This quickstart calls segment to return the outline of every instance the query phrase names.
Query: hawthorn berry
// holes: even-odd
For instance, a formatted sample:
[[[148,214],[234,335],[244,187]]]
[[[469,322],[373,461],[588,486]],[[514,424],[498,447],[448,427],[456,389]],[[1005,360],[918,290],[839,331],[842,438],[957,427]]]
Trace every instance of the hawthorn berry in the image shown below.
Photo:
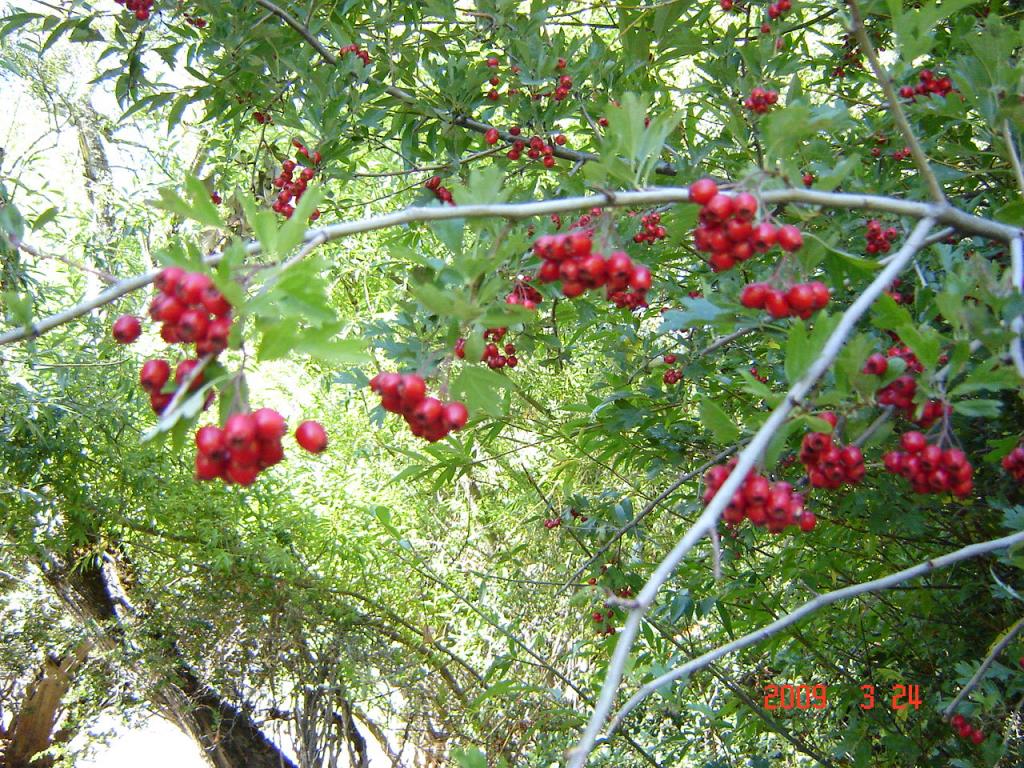
[[[328,440],[326,431],[319,422],[311,420],[301,422],[295,432],[295,438],[300,447],[312,453],[320,453],[326,449]]]
[[[119,317],[112,325],[112,336],[118,343],[125,344],[133,343],[141,334],[141,323],[138,317],[126,314]]]
[[[159,393],[169,380],[171,371],[169,363],[162,359],[153,359],[145,362],[141,368],[140,373],[140,383],[143,389],[151,393]]]

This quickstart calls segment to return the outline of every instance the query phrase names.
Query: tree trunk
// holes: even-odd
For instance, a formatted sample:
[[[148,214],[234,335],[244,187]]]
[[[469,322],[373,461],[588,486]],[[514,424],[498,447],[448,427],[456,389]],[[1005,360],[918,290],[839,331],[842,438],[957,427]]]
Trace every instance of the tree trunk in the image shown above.
[[[203,682],[201,678],[176,651],[174,643],[163,637],[161,645],[169,647],[171,676],[160,680],[140,679],[140,686],[147,690],[147,697],[157,710],[198,743],[205,757],[214,768],[296,768],[294,763],[268,738],[252,718]],[[94,622],[102,628],[100,640],[106,650],[127,649],[129,641],[122,625],[136,621],[136,612],[120,581],[117,560],[113,554],[106,552],[100,567],[85,563],[73,569],[50,558],[40,564],[44,577],[61,599],[79,619],[90,624]]]
[[[61,659],[48,656],[44,661],[41,674],[27,689],[23,703],[13,718],[10,728],[6,734],[7,742],[0,765],[4,768],[48,768],[54,761],[47,756],[35,757],[48,749],[55,741],[54,729],[58,720],[61,701],[71,686],[73,673],[85,660],[92,647],[92,642],[83,642],[71,653]]]

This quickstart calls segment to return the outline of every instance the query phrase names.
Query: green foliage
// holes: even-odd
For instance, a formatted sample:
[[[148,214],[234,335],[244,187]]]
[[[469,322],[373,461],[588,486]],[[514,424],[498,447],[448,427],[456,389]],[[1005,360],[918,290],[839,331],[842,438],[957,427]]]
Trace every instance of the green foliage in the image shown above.
[[[204,385],[157,418],[136,385],[142,358],[177,357],[150,327],[132,348],[109,341],[109,321],[124,311],[146,317],[148,300],[136,291],[35,339],[0,349],[0,671],[14,683],[0,710],[14,712],[43,652],[63,653],[87,632],[40,570],[48,557],[80,573],[116,561],[138,612],[130,635],[75,681],[64,722],[77,731],[106,709],[129,715],[153,702],[184,660],[244,711],[281,717],[289,751],[344,762],[344,734],[308,745],[309,722],[337,723],[346,711],[364,736],[381,728],[462,768],[559,765],[581,732],[606,670],[625,612],[607,597],[635,594],[704,508],[703,464],[748,439],[818,358],[843,313],[880,270],[885,256],[864,247],[868,218],[896,229],[895,250],[916,222],[893,211],[787,203],[758,213],[802,228],[806,245],[787,260],[776,249],[717,273],[692,246],[697,206],[567,211],[524,219],[458,216],[458,207],[686,185],[705,175],[754,193],[799,188],[810,173],[812,191],[926,199],[923,174],[892,155],[907,144],[834,4],[808,1],[769,22],[765,8],[684,2],[542,3],[280,3],[339,63],[330,66],[295,28],[257,4],[159,1],[144,24],[119,5],[12,8],[0,19],[0,62],[6,103],[0,164],[0,303],[5,331],[24,327],[103,289],[105,282],[171,264],[208,273],[234,308],[229,348],[207,367]],[[774,480],[802,484],[801,440],[815,430],[844,446],[862,437],[868,475],[856,488],[799,488],[820,522],[811,533],[774,536],[745,523],[699,545],[665,584],[645,620],[625,674],[629,692],[675,666],[767,624],[818,594],[883,576],[965,545],[1024,529],[1019,486],[999,466],[1024,435],[1020,379],[1007,354],[1024,301],[1013,288],[1005,245],[962,233],[927,247],[847,339],[835,363],[772,438],[758,466]],[[960,709],[990,735],[979,748],[955,737],[939,715],[1020,613],[1022,559],[1017,551],[935,572],[889,592],[836,604],[657,693],[590,760],[604,767],[810,764],[823,754],[837,766],[993,765],[1020,761],[1018,639]],[[949,96],[919,94],[900,103],[952,206],[1016,226],[1024,220],[1011,160],[1021,147],[1024,16],[1012,3],[864,3],[867,27],[897,87],[916,85],[923,67],[953,79]],[[262,404],[328,427],[328,452],[307,456],[286,436],[286,459],[248,489],[193,481],[194,428]],[[586,214],[597,252],[625,251],[655,275],[647,309],[616,309],[598,289],[572,300],[537,279],[536,237],[570,230]],[[926,431],[945,446],[962,447],[976,467],[969,497],[913,495],[881,462],[930,399],[952,407]],[[421,373],[433,397],[467,404],[470,424],[434,444],[420,440],[365,387],[375,372]],[[833,301],[806,319],[775,319],[738,303],[744,283],[826,281]],[[423,185],[436,172],[457,203],[452,218],[337,234],[336,223],[441,204]],[[567,143],[551,169],[466,127],[472,119]],[[296,156],[295,138],[323,156],[290,218],[276,212],[282,164]],[[828,685],[826,710],[771,712],[761,706],[766,683]],[[913,407],[879,420],[878,391],[911,373],[917,381]],[[487,329],[506,328],[519,365],[493,370],[481,362]],[[922,707],[894,711],[887,691],[895,682],[921,685]],[[867,356],[905,345],[917,361],[894,356],[882,377],[862,371]],[[780,102],[761,116],[741,106],[755,86],[777,90]],[[647,214],[659,214],[667,236],[650,245],[633,239]],[[504,300],[529,285],[544,297],[534,310]],[[860,684],[877,686],[879,706],[862,710]],[[369,52],[371,64],[338,49],[352,43]],[[562,76],[573,82],[564,99],[552,98]]]

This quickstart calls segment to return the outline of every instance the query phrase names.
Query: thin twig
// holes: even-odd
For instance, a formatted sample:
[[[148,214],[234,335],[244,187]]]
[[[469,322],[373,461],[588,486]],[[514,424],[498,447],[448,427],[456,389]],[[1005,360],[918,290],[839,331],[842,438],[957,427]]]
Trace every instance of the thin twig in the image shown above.
[[[864,594],[886,590],[908,580],[920,577],[939,569],[1024,542],[1024,533],[1020,532],[997,539],[969,545],[953,552],[926,561],[888,576],[825,593],[804,603],[796,609],[765,626],[697,658],[658,677],[645,685],[617,712],[609,730],[613,733],[633,709],[649,696],[660,688],[707,666],[714,661],[733,652],[749,647],[796,623],[805,617],[831,604]],[[1023,619],[1015,626],[1024,624]]]
[[[1011,278],[1014,290],[1024,295],[1024,235],[1019,235],[1010,242],[1011,266]],[[1014,364],[1020,376],[1024,379],[1024,351],[1021,346],[1024,342],[1024,316],[1018,316],[1011,322],[1011,330],[1017,335],[1010,341],[1010,353]]]
[[[688,202],[688,187],[658,187],[639,191],[618,191],[613,195],[599,194],[531,202],[450,206],[412,207],[390,213],[347,222],[341,222],[306,231],[304,242],[323,236],[324,243],[352,235],[414,223],[465,218],[506,218],[518,220],[597,207],[648,207],[659,204]],[[942,206],[875,195],[824,192],[804,189],[785,188],[762,192],[761,197],[766,204],[797,203],[831,208],[877,210],[919,219],[927,217],[955,227],[959,230],[1008,243],[1020,235],[1018,228],[972,215],[948,205]],[[0,333],[0,345],[36,337],[151,283],[160,271],[153,271],[123,280],[97,295],[28,326]],[[204,259],[206,265],[217,265],[224,254],[215,251]],[[251,256],[261,252],[259,244],[254,241],[246,245],[246,253]]]
[[[919,222],[891,264],[887,266],[849,307],[804,376],[794,383],[784,399],[772,412],[746,448],[740,453],[733,471],[694,524],[663,559],[638,595],[635,608],[630,612],[607,668],[601,692],[586,729],[578,744],[572,751],[568,764],[569,768],[583,768],[613,705],[631,651],[644,617],[664,583],[668,580],[685,555],[716,525],[723,510],[795,406],[801,401],[830,367],[861,317],[901,271],[909,264],[934,224],[934,219],[928,217]]]
[[[912,154],[916,166],[926,182],[932,197],[939,204],[946,203],[946,198],[922,148],[911,128],[898,97],[891,78],[881,63],[865,27],[861,10],[856,0],[847,0],[850,8],[853,22],[853,32],[873,71],[886,97],[894,120]]]
[[[1022,195],[1024,195],[1024,170],[1013,137],[1009,121],[1008,119],[1003,121],[1003,127],[1002,131],[1017,183]]]
[[[1007,631],[986,657],[975,673],[950,704],[943,710],[943,716],[947,718],[951,716],[961,702],[978,686],[988,670],[997,658],[1014,639],[1024,627],[1024,618],[1021,618]]]

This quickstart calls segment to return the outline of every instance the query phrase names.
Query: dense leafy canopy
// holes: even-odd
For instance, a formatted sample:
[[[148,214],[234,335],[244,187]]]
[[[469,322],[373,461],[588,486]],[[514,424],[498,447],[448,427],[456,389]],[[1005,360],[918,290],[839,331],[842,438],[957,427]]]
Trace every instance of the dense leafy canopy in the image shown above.
[[[0,69],[6,102],[0,151],[0,476],[1,743],[14,767],[15,721],[44,659],[89,651],[73,671],[49,754],[72,761],[68,739],[102,714],[155,711],[183,722],[219,766],[257,765],[264,734],[302,768],[367,760],[367,738],[396,765],[557,765],[579,740],[611,669],[612,712],[652,679],[787,615],[811,599],[1024,530],[1021,484],[1003,465],[1024,433],[1020,356],[1024,16],[1015,2],[788,2],[370,2],[64,0],[18,4],[0,17]],[[1021,758],[1021,556],[1004,544],[946,567],[842,599],[654,690],[588,758],[602,766],[1015,765]],[[159,418],[138,383],[143,360],[189,354],[166,344],[147,315],[157,268],[205,271],[234,308],[229,348],[208,364],[198,394],[179,393]],[[326,426],[328,450],[312,456],[285,437],[285,460],[247,486],[195,481],[193,432],[252,406]],[[800,490],[818,523],[776,532],[714,513],[704,536],[705,470],[747,447],[759,473]],[[624,251],[654,274],[644,307],[619,308],[598,289],[573,298],[568,279],[538,280],[537,237],[587,229],[598,252]],[[684,187],[709,176],[728,194],[753,193],[759,220],[798,226],[804,244],[724,265],[695,247],[694,229],[710,223]],[[467,405],[469,424],[433,443],[417,437],[366,386],[379,371],[423,375],[431,395]],[[945,450],[963,449],[974,481],[955,493],[920,493],[885,467],[902,434],[920,429]],[[744,284],[768,282],[779,288],[821,281],[832,292],[826,308],[790,318],[740,303]],[[825,489],[802,447],[815,431],[863,450],[864,477]],[[109,325],[125,312],[143,318],[143,337],[130,347],[113,342]],[[696,539],[678,566],[644,585],[688,530]],[[972,743],[946,721],[957,712],[983,734]],[[953,712],[947,707],[991,654],[994,659]],[[288,192],[303,167],[310,169],[304,191]],[[487,353],[492,328],[509,329]],[[548,200],[529,211],[501,205]]]

